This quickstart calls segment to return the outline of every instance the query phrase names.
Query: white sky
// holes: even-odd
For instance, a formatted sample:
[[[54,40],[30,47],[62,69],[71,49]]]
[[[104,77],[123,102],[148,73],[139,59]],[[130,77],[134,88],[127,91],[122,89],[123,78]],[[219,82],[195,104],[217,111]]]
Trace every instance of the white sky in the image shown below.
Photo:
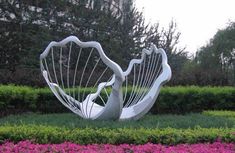
[[[154,23],[159,22],[161,27],[168,27],[169,22],[173,19],[177,23],[179,32],[181,32],[180,45],[182,47],[186,46],[186,51],[189,51],[191,53],[195,53],[199,47],[204,45],[208,42],[210,38],[212,38],[218,29],[222,29],[226,27],[229,20],[235,21],[235,0],[135,0],[136,6],[141,12],[143,7],[144,15],[147,21]]]

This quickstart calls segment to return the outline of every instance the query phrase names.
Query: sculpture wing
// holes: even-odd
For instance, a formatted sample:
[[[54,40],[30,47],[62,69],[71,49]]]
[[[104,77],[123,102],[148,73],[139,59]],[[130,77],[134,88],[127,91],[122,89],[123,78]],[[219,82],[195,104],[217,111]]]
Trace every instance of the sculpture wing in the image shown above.
[[[98,42],[90,41],[92,42],[81,42],[76,36],[71,36],[59,42],[51,42],[45,50],[40,56],[40,65],[43,76],[52,91],[61,103],[75,113],[84,118],[97,119],[118,119],[121,113],[122,107],[121,85],[123,80],[121,69],[116,63],[112,61],[105,55],[101,46]],[[85,90],[89,87],[89,91]]]
[[[130,64],[125,72],[123,72],[125,79],[123,85],[124,105],[122,113],[120,117],[120,120],[138,119],[148,112],[155,102],[159,93],[161,86],[166,82],[170,80],[171,76],[171,71],[170,67],[167,62],[167,55],[163,49],[159,49],[153,44],[150,49],[151,50],[143,49],[141,59],[135,59],[131,60]],[[127,93],[128,87],[130,91],[130,94]]]

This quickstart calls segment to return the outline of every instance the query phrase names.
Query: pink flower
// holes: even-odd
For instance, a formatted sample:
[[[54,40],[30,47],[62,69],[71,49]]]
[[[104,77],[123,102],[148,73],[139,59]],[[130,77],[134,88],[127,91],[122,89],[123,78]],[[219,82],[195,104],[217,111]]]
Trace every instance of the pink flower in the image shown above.
[[[144,153],[142,152],[149,153],[204,153],[235,153],[235,144],[233,143],[226,143],[218,142],[211,143],[185,144],[181,144],[174,146],[170,146],[158,144],[153,144],[149,143],[142,145],[123,144],[119,145],[103,144],[79,145],[74,143],[66,142],[59,144],[38,144],[27,140],[25,141],[21,141],[16,144],[15,144],[11,142],[5,142],[4,144],[0,145],[0,152],[3,153],[17,153],[21,152],[34,153],[58,153],[56,152],[65,153],[75,153],[79,152],[84,153],[104,153],[102,152],[111,153]]]

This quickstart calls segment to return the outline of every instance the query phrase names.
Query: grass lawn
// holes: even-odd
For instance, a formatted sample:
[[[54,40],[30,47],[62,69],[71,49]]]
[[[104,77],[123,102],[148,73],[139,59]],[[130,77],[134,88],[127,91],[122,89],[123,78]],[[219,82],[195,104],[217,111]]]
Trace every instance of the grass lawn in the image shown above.
[[[92,128],[165,128],[169,127],[179,129],[193,128],[197,127],[208,128],[235,128],[235,111],[206,111],[201,113],[194,113],[183,115],[147,115],[141,119],[137,121],[96,121],[86,120],[82,119],[76,115],[71,113],[55,114],[46,114],[28,113],[20,115],[11,115],[6,117],[0,118],[0,125],[43,125],[56,126],[70,128],[83,128],[87,127]]]

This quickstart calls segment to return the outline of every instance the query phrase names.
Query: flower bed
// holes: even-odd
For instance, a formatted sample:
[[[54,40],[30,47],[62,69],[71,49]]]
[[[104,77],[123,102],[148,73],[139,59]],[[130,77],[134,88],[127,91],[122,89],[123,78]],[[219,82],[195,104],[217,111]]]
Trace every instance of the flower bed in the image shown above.
[[[132,152],[139,153],[147,152],[150,153],[154,152],[159,153],[159,152],[164,153],[180,153],[184,152],[197,153],[234,153],[235,151],[235,144],[233,143],[227,143],[215,142],[211,144],[210,143],[188,144],[181,144],[174,146],[170,146],[158,144],[153,144],[149,143],[142,145],[135,145],[125,144],[117,145],[105,144],[99,145],[101,144],[81,145],[77,144],[68,142],[66,142],[59,144],[39,144],[33,143],[29,141],[21,141],[16,144],[15,144],[11,142],[7,142],[5,143],[0,146],[0,151],[1,153],[30,152],[38,153],[38,152],[42,153],[46,152],[49,153],[62,152],[60,153],[69,152],[71,153],[76,152],[82,152],[86,153],[99,152],[108,152],[128,153]]]

